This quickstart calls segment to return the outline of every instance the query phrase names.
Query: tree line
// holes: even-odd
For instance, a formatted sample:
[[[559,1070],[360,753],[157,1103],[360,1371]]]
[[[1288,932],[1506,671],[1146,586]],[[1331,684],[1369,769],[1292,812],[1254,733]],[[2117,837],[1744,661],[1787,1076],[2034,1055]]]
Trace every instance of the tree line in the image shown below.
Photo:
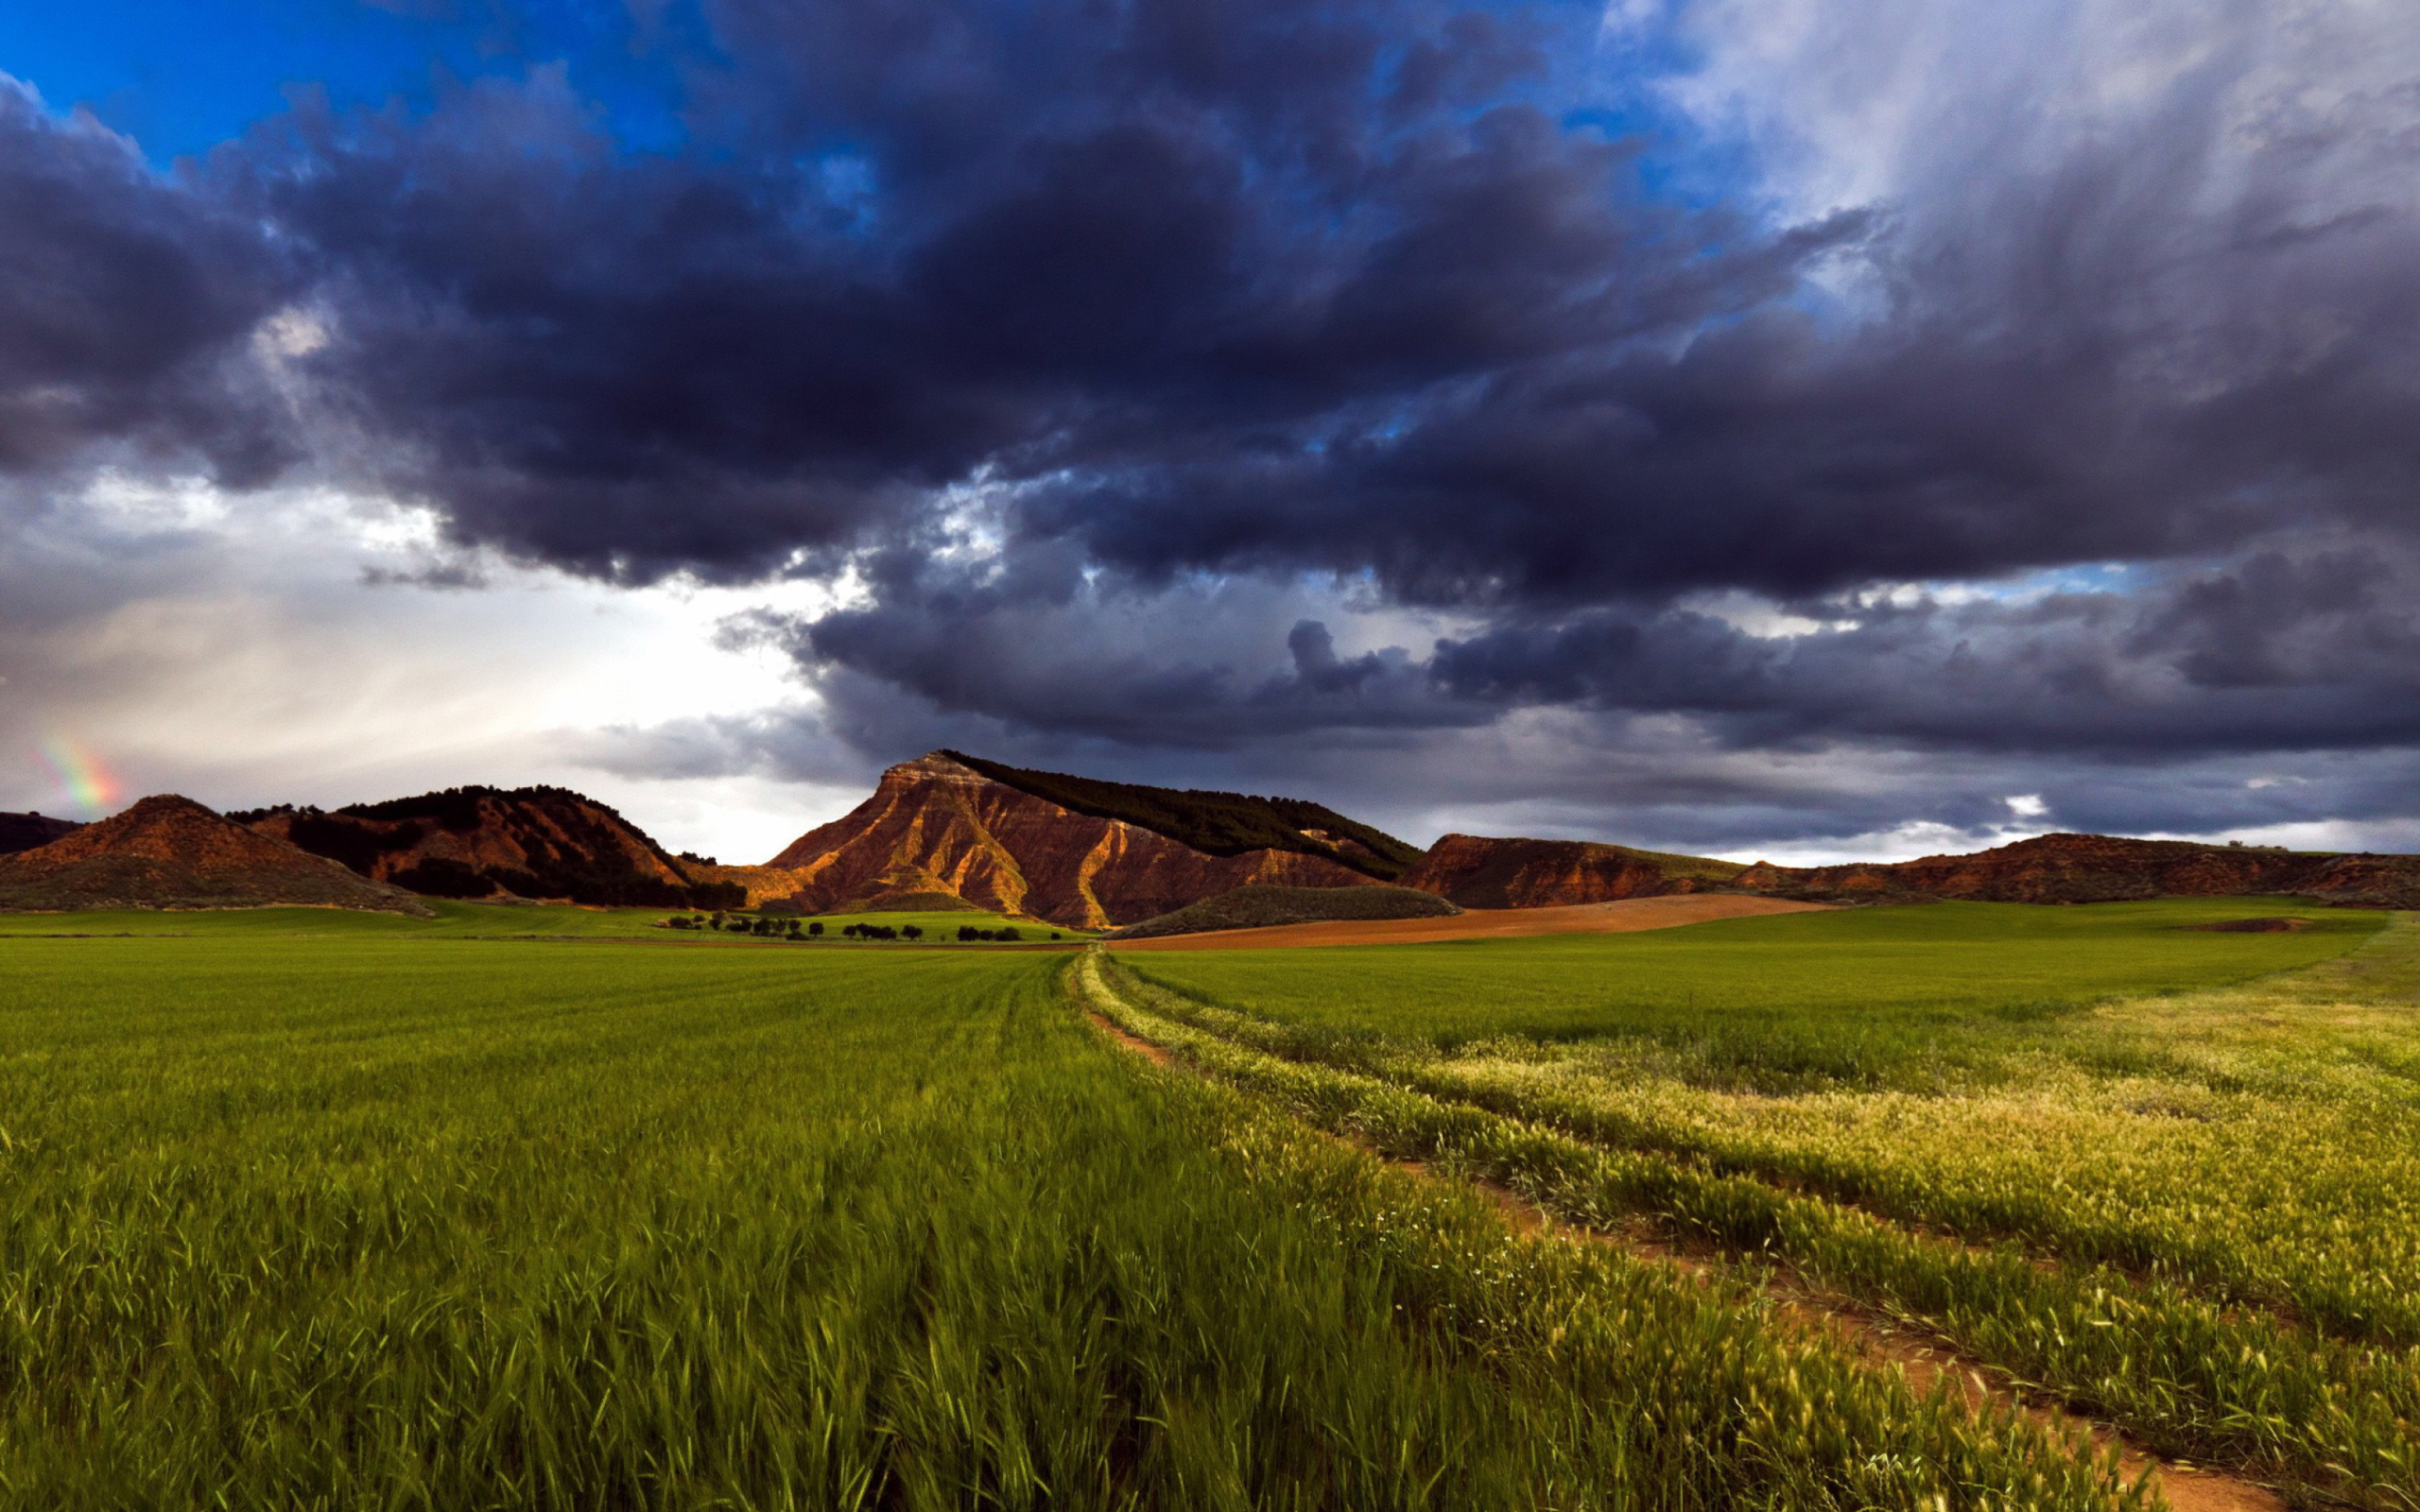
[[[684,931],[707,931],[739,934],[760,938],[778,938],[803,941],[820,939],[827,934],[824,921],[789,918],[752,917],[717,911],[710,915],[675,915],[666,919],[666,927]],[[859,921],[840,927],[838,937],[867,940],[917,942],[926,937],[926,932],[917,924],[889,925]],[[1018,943],[1028,936],[1016,926],[1008,925],[994,929],[962,924],[956,932],[957,941]],[[1047,937],[1054,941],[1063,939],[1062,932],[1050,931]]]

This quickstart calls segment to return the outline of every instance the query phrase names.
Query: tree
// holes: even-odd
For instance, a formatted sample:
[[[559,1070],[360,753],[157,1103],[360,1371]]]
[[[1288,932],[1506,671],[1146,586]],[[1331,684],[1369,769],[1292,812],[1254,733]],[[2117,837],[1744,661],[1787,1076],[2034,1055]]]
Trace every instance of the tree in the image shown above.
[[[1007,926],[998,931],[995,937],[999,940],[1005,942],[1015,942],[1023,939],[1020,932],[1013,926]]]
[[[920,926],[909,924],[901,927],[900,932],[904,937],[909,940],[919,940],[923,937],[924,932]]]
[[[957,932],[957,936],[959,942],[976,942],[985,937],[984,932],[970,925],[961,925]]]
[[[816,920],[809,923],[806,928],[806,933],[811,936],[820,937],[824,934],[825,926],[821,920]]]

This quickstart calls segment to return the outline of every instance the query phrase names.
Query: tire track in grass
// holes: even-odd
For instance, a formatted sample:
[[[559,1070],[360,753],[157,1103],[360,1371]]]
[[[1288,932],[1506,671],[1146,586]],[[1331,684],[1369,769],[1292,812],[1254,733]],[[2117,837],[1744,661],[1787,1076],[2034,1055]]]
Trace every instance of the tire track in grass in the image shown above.
[[[2289,1503],[2273,1489],[2240,1476],[2160,1457],[2105,1420],[2081,1416],[1994,1379],[1981,1363],[1962,1355],[1935,1334],[1915,1331],[1836,1292],[1811,1286],[1787,1266],[1765,1266],[1755,1286],[1786,1328],[1824,1342],[1876,1369],[1896,1370],[1919,1397],[1944,1388],[1979,1418],[1996,1411],[2015,1411],[2081,1456],[2102,1457],[2114,1452],[2128,1482],[2148,1479],[2174,1512],[2287,1512]],[[1658,1264],[1706,1285],[1741,1269],[1725,1251],[1713,1245],[1685,1246],[1652,1232],[1644,1223],[1615,1229],[1568,1224],[1509,1185],[1462,1173],[1440,1172],[1430,1162],[1390,1156],[1369,1140],[1330,1133],[1367,1157],[1433,1182],[1476,1191],[1491,1202],[1516,1231],[1534,1238],[1610,1246],[1643,1263]],[[1078,972],[1074,995],[1096,1029],[1118,1047],[1160,1067],[1209,1077],[1212,1074],[1112,1019],[1085,995],[1091,985]]]
[[[2121,1425],[2153,1452],[2186,1464],[2221,1463],[2244,1475],[2291,1486],[2303,1501],[2420,1512],[2420,1351],[2353,1344],[2313,1332],[2273,1308],[2243,1305],[2190,1283],[2141,1279],[2102,1263],[2082,1273],[2038,1256],[1894,1221],[1890,1214],[1762,1180],[1755,1172],[1711,1169],[1650,1148],[1601,1143],[1536,1110],[1389,1074],[1375,1067],[1295,1053],[1267,1022],[1184,997],[1141,979],[1131,1002],[1115,956],[1083,963],[1119,1011],[1160,1025],[1212,1073],[1261,1088],[1316,1125],[1365,1130],[1395,1151],[1445,1150],[1584,1227],[1618,1228],[1641,1214],[1768,1263],[1787,1255],[1837,1291],[1873,1298],[1995,1366],[2019,1386]]]

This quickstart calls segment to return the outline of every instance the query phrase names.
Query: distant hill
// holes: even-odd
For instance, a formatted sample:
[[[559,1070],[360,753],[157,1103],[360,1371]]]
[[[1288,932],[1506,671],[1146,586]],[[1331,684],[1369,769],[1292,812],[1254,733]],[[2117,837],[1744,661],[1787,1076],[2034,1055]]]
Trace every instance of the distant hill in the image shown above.
[[[1476,836],[1457,833],[1442,836],[1420,862],[1401,877],[1402,885],[1438,895],[1466,908],[1520,908],[1566,905],[1689,892],[1731,889],[1744,868],[1739,863],[1650,851],[1595,842]]]
[[[381,802],[351,805],[333,812],[285,806],[235,816],[257,832],[340,863],[354,872],[427,896],[467,899],[510,895],[594,905],[704,909],[745,906],[747,888],[705,874],[720,868],[676,859],[609,806],[565,788],[537,786],[510,789],[467,786]]]
[[[37,849],[0,857],[0,908],[18,910],[112,908],[197,908],[306,904],[424,914],[426,906],[403,889],[364,879],[344,868],[229,820],[187,798],[164,795],[147,798],[112,818],[79,828]]]
[[[81,827],[75,821],[46,816],[36,813],[0,813],[0,855],[15,853],[43,846]]]
[[[944,750],[886,770],[873,796],[847,815],[803,835],[768,865],[797,879],[785,906],[820,913],[887,897],[942,892],[998,912],[1089,929],[1136,922],[1253,882],[1321,887],[1361,886],[1400,874],[1419,854],[1402,842],[1309,801],[1155,788],[1018,769]]]
[[[1742,871],[1733,884],[1737,889],[1820,901],[1885,901],[1929,898],[2049,903],[2071,903],[2191,896],[2301,896],[2341,905],[2401,909],[2420,908],[2420,855],[2301,852],[2269,849],[2060,833],[1966,855],[1934,856],[1897,864],[1857,864],[1813,868],[1782,868],[1761,862]]]
[[[1250,885],[1194,902],[1168,914],[1120,928],[1104,937],[1123,940],[1314,922],[1459,916],[1463,910],[1435,894],[1394,885],[1329,888],[1313,888],[1263,885]]]

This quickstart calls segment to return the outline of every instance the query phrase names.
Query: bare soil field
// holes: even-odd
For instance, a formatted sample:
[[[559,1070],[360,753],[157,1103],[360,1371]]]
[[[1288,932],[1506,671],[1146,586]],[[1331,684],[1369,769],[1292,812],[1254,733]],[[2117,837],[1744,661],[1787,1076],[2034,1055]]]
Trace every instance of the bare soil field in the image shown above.
[[[1228,950],[1409,943],[1564,934],[1629,933],[1733,919],[1824,910],[1832,905],[1744,895],[1685,894],[1583,904],[1521,909],[1472,909],[1454,917],[1332,921],[1109,942],[1117,951]]]

